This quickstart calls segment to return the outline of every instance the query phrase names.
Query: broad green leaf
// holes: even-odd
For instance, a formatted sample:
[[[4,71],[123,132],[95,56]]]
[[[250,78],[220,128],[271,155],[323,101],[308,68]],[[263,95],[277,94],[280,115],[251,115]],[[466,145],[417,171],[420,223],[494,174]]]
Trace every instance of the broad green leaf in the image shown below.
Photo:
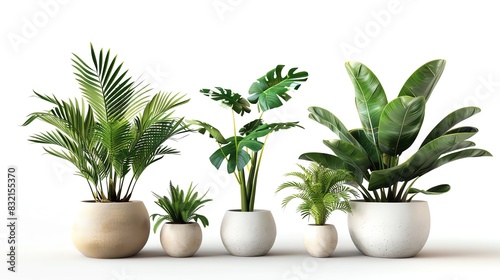
[[[253,104],[257,103],[261,111],[265,111],[282,106],[283,102],[281,101],[287,101],[292,97],[287,93],[291,90],[296,90],[300,87],[301,83],[307,81],[308,73],[304,71],[296,72],[297,68],[291,68],[285,76],[283,76],[282,71],[285,65],[277,65],[274,69],[270,70],[267,74],[261,77],[250,86],[248,101]]]
[[[189,120],[191,121],[187,121],[187,123],[201,127],[197,130],[202,134],[206,132],[208,132],[210,137],[215,139],[218,143],[222,144],[226,144],[228,143],[219,130],[213,126],[207,123],[196,120]]]
[[[373,171],[370,177],[368,190],[374,190],[391,186],[399,181],[409,181],[415,178],[423,175],[431,170],[431,168],[442,155],[454,150],[463,142],[474,135],[476,133],[460,133],[456,134],[444,135],[433,140],[421,148],[403,163],[391,168]]]
[[[358,62],[347,62],[345,66],[350,77],[355,90],[355,103],[362,126],[370,140],[376,146],[378,141],[377,137],[379,126],[380,117],[384,108],[387,103],[387,98],[383,88],[377,77],[375,75],[368,67]]]
[[[443,135],[457,124],[466,119],[480,112],[480,109],[476,107],[465,107],[456,110],[449,114],[438,123],[431,131],[426,137],[421,146],[421,147],[439,136]]]
[[[362,172],[365,178],[369,178],[368,169],[371,165],[371,162],[364,151],[365,150],[360,150],[350,143],[349,142],[337,139],[332,140],[324,140],[323,143],[333,151],[335,155],[344,160],[348,164],[354,167],[360,172]]]
[[[250,105],[246,99],[239,94],[234,92],[230,89],[225,89],[220,87],[216,87],[217,92],[210,89],[201,89],[200,92],[215,101],[221,101],[221,105],[222,104],[230,108],[235,112],[243,116],[245,112],[246,113],[250,113],[251,111]]]
[[[378,149],[370,140],[366,135],[366,134],[363,129],[354,129],[350,131],[350,133],[357,141],[363,148],[371,162],[370,170],[375,170],[382,169],[381,163],[382,161],[379,157],[380,153]]]
[[[352,174],[359,185],[361,185],[363,181],[363,173],[356,168],[348,164],[342,159],[334,155],[322,153],[305,153],[300,155],[299,159],[304,160],[315,162],[327,168],[335,170],[346,170]]]
[[[417,69],[408,79],[405,83],[400,92],[398,96],[407,96],[416,97],[420,96],[424,97],[427,102],[433,90],[440,78],[443,72],[445,67],[446,61],[441,59],[428,62]]]
[[[223,161],[227,159],[227,173],[233,173],[236,169],[241,170],[247,165],[251,158],[251,156],[244,150],[247,148],[255,152],[259,151],[263,147],[263,143],[254,139],[251,134],[245,137],[238,136],[234,137],[230,137],[226,139],[228,143],[223,146],[215,151],[209,158],[212,164],[218,169],[219,169]],[[252,133],[258,133],[256,130]]]
[[[358,143],[357,139],[351,135],[349,131],[341,121],[333,114],[329,111],[320,107],[311,107],[308,109],[310,113],[309,118],[327,127],[333,132],[342,140],[349,142],[355,146],[359,149],[363,149],[363,146]]]
[[[412,145],[418,135],[424,119],[425,109],[425,101],[423,97],[414,97],[403,96],[395,99],[386,105],[380,118],[378,141],[379,149],[384,153],[393,156],[398,156]]]
[[[239,134],[242,136],[245,136],[249,134],[263,124],[263,120],[261,119],[256,119],[246,124],[239,130]]]
[[[421,193],[429,195],[437,195],[442,194],[447,192],[451,189],[450,185],[446,184],[442,184],[434,187],[430,188],[427,190],[423,190],[414,188],[410,188],[408,192],[408,193],[412,194]]]
[[[467,150],[463,150],[448,154],[442,157],[435,161],[435,162],[431,167],[429,171],[437,168],[440,166],[445,164],[459,159],[473,157],[492,156],[492,154],[485,150],[481,149],[465,149]]]

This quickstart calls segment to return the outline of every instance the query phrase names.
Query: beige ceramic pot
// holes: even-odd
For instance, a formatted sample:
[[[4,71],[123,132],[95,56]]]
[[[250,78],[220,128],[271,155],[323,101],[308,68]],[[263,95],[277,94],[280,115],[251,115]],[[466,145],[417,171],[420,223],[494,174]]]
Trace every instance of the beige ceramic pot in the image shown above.
[[[336,229],[333,224],[317,225],[311,224],[306,227],[304,234],[304,241],[306,249],[312,257],[318,257],[322,258],[331,256],[336,248],[338,241],[338,235]]]
[[[174,257],[190,257],[194,255],[198,250],[202,242],[202,233],[201,228],[198,223],[193,222],[185,224],[181,224],[165,223],[162,228],[160,234],[160,242],[164,250],[169,256]]]
[[[150,228],[149,215],[145,206],[142,201],[117,202],[107,203],[100,203],[92,201],[82,201],[72,229],[72,240],[74,245],[83,255],[93,258],[121,258],[133,256],[139,252],[145,245],[149,236]]]

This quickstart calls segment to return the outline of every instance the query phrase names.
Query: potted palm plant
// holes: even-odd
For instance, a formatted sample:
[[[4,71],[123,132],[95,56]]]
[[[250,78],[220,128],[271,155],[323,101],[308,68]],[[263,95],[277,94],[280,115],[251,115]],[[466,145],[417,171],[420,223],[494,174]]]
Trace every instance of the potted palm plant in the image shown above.
[[[279,186],[276,192],[291,188],[297,191],[297,192],[284,198],[282,202],[283,209],[288,205],[290,201],[297,199],[302,201],[297,207],[297,212],[299,212],[302,218],[314,217],[314,224],[309,224],[306,228],[304,238],[305,247],[309,254],[314,257],[328,257],[332,255],[337,245],[338,239],[337,231],[334,225],[326,223],[332,213],[337,210],[347,213],[351,212],[351,208],[349,202],[350,196],[358,197],[358,192],[347,184],[355,180],[349,171],[341,169],[334,170],[312,162],[308,168],[298,165],[303,172],[292,172],[285,174],[300,179],[300,181],[288,181]]]
[[[248,99],[229,89],[218,87],[211,89],[201,89],[201,93],[215,101],[221,102],[223,106],[231,109],[231,118],[233,126],[233,135],[226,137],[215,127],[202,121],[192,121],[191,123],[199,127],[199,133],[209,132],[210,138],[214,138],[218,145],[217,149],[209,158],[212,163],[218,170],[225,160],[227,164],[227,172],[234,175],[240,187],[241,209],[226,211],[221,226],[221,238],[224,245],[230,254],[240,256],[256,256],[265,255],[273,246],[276,235],[276,227],[272,213],[268,210],[254,209],[259,170],[266,141],[271,133],[281,130],[300,126],[295,122],[266,123],[263,118],[265,112],[282,106],[284,101],[288,101],[291,97],[288,93],[292,90],[297,90],[303,82],[307,81],[308,73],[296,71],[298,68],[291,68],[287,73],[283,74],[284,65],[279,65],[255,81],[250,87]],[[254,105],[259,113],[257,118],[245,124],[238,131],[236,121],[236,114],[243,116],[251,112],[251,105]]]
[[[153,229],[155,234],[159,226],[163,224],[160,234],[160,242],[164,250],[169,256],[176,257],[191,257],[197,252],[202,242],[202,230],[197,222],[200,221],[204,227],[209,225],[208,219],[204,216],[197,213],[204,205],[213,199],[204,199],[206,193],[198,198],[198,192],[194,191],[195,187],[191,184],[186,193],[177,186],[174,187],[170,181],[169,193],[169,197],[160,195],[153,193],[156,199],[155,203],[164,210],[167,214],[156,214],[150,215],[153,221],[158,217]]]
[[[380,257],[411,257],[416,255],[424,246],[428,237],[430,228],[430,215],[427,201],[413,201],[415,194],[442,194],[450,190],[449,184],[441,184],[425,189],[415,187],[416,180],[425,174],[447,163],[464,158],[492,156],[487,150],[472,148],[476,145],[469,139],[478,132],[477,128],[469,126],[455,127],[462,121],[480,112],[478,107],[466,107],[458,109],[445,116],[427,135],[414,154],[403,160],[402,153],[413,144],[420,132],[424,119],[426,105],[445,67],[445,60],[438,59],[428,62],[417,69],[407,80],[396,98],[388,102],[384,89],[375,74],[366,66],[358,62],[347,62],[345,66],[354,86],[356,107],[362,127],[348,130],[338,117],[329,111],[320,107],[309,107],[310,118],[327,127],[337,135],[339,139],[323,141],[326,146],[332,150],[334,154],[320,153],[304,153],[299,158],[314,161],[331,168],[346,168],[354,174],[364,201],[351,201],[352,213],[348,215],[349,230],[353,241],[357,248],[366,255]]]
[[[50,109],[30,114],[24,125],[30,125],[34,120],[39,120],[53,127],[53,130],[32,135],[29,141],[44,145],[44,149],[48,154],[70,162],[76,169],[76,174],[82,177],[86,180],[92,199],[81,202],[81,209],[72,228],[72,240],[77,249],[86,256],[96,258],[116,258],[132,256],[139,252],[147,242],[150,230],[149,215],[142,201],[131,200],[132,194],[137,183],[146,168],[166,155],[178,153],[175,149],[165,145],[165,141],[188,130],[182,119],[173,116],[175,108],[189,102],[181,95],[162,92],[149,96],[150,89],[147,85],[134,81],[110,53],[110,51],[96,53],[91,45],[91,62],[88,63],[75,54],[72,60],[75,73],[83,98],[77,98],[64,101],[52,96],[35,93],[36,97],[50,104]]]

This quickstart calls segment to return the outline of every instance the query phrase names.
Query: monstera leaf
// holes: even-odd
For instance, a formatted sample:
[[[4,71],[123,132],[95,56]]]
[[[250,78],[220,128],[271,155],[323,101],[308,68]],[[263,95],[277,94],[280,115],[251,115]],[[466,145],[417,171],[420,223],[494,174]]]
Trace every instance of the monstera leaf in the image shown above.
[[[232,92],[232,90],[219,87],[215,87],[216,91],[209,89],[201,89],[200,92],[209,97],[215,101],[220,101],[224,105],[231,108],[237,113],[243,116],[245,112],[246,113],[251,112],[250,105],[247,100],[237,93]]]
[[[291,68],[285,76],[283,76],[282,71],[285,65],[278,65],[276,68],[270,71],[255,82],[250,86],[248,101],[253,104],[259,103],[258,104],[260,111],[265,111],[282,106],[283,105],[282,100],[287,101],[292,97],[288,93],[291,89],[296,90],[300,87],[301,83],[307,81],[308,77],[308,73],[304,71],[296,72],[297,68]]]

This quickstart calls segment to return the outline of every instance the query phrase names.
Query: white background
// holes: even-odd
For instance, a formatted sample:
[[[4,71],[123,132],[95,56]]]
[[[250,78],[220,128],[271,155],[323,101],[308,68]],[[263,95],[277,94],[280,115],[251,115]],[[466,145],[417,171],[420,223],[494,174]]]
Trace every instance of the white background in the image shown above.
[[[440,57],[447,60],[446,69],[429,102],[422,137],[443,117],[457,107],[475,105],[483,110],[468,122],[481,130],[473,139],[478,146],[498,155],[497,125],[500,115],[498,107],[500,89],[498,11],[495,1],[289,1],[208,0],[204,1],[2,1],[0,8],[1,35],[0,68],[2,80],[2,168],[16,164],[19,170],[18,205],[18,273],[8,273],[6,264],[0,265],[2,279],[134,279],[167,278],[180,276],[191,278],[288,279],[347,278],[358,279],[365,275],[373,279],[500,279],[500,255],[498,157],[459,160],[421,178],[417,187],[424,188],[447,182],[453,187],[447,195],[420,198],[429,201],[432,215],[432,229],[427,245],[416,258],[399,260],[368,258],[356,251],[349,237],[344,213],[336,213],[329,222],[336,225],[340,238],[338,247],[332,258],[321,260],[308,257],[302,242],[302,231],[307,222],[300,219],[293,206],[283,210],[279,205],[285,194],[274,195],[275,188],[285,180],[284,173],[296,170],[297,157],[303,152],[328,151],[321,140],[334,138],[332,132],[307,118],[308,106],[322,106],[332,111],[351,128],[359,126],[354,104],[353,89],[344,67],[346,60],[358,60],[371,68],[381,81],[389,99],[394,98],[407,77],[423,63]],[[169,156],[149,168],[138,183],[133,199],[144,201],[150,213],[158,212],[150,191],[165,193],[169,180],[186,187],[192,180],[214,200],[202,210],[212,224],[203,230],[204,241],[195,258],[177,259],[165,257],[156,234],[152,233],[144,250],[137,257],[119,260],[96,260],[83,257],[71,244],[69,231],[79,201],[91,198],[85,183],[66,163],[44,154],[41,146],[28,143],[28,136],[45,128],[40,122],[25,128],[20,126],[29,113],[46,109],[44,103],[32,97],[32,90],[65,98],[80,96],[70,60],[74,52],[88,61],[90,41],[97,48],[111,49],[136,78],[141,77],[158,89],[186,93],[192,101],[177,111],[179,116],[207,121],[229,133],[230,113],[197,92],[200,88],[220,86],[245,94],[251,83],[278,64],[308,71],[310,78],[283,108],[267,115],[267,121],[300,121],[305,128],[278,132],[269,141],[261,168],[256,207],[273,211],[278,229],[277,241],[268,256],[257,258],[239,258],[228,255],[219,239],[219,226],[225,210],[239,207],[239,192],[234,180],[223,171],[216,171],[207,158],[217,146],[205,136],[194,134],[171,144],[183,152],[181,156]],[[7,229],[2,225],[0,233],[2,255],[7,249]],[[2,205],[6,205],[6,188],[0,194]]]

